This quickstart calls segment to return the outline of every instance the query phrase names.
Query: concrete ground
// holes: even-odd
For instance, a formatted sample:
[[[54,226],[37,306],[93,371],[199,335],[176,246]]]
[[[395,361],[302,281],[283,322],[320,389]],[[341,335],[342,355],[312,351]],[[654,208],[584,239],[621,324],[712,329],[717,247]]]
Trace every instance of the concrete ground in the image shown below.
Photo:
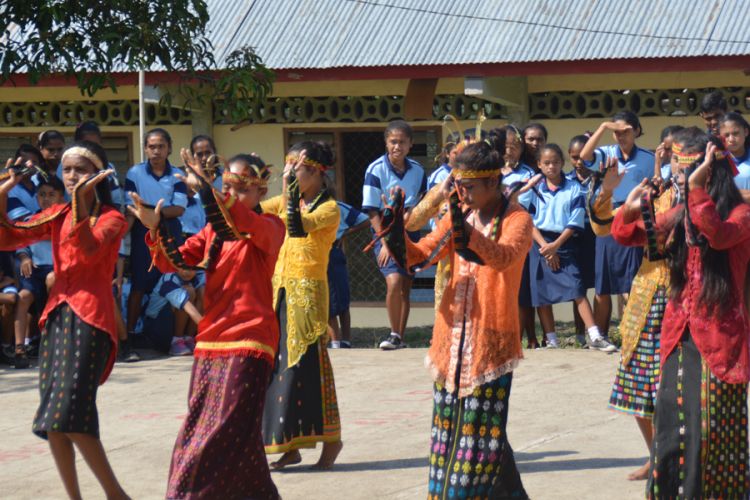
[[[533,499],[592,498],[641,498],[645,482],[628,482],[625,475],[646,461],[646,450],[633,418],[613,413],[605,409],[618,355],[568,349],[557,351],[529,351],[513,378],[508,434],[528,492]],[[428,448],[431,414],[431,382],[423,366],[424,349],[407,349],[391,353],[359,349],[332,351],[345,445],[334,471],[313,473],[307,467],[317,460],[319,450],[303,450],[303,465],[272,474],[284,499],[418,499],[426,497]],[[110,380],[100,389],[98,401],[103,442],[118,477],[134,500],[164,497],[172,446],[185,411],[191,358],[162,358],[129,365],[117,365]],[[0,497],[15,499],[64,498],[64,492],[45,442],[31,435],[30,426],[38,399],[36,370],[0,369]],[[103,498],[103,493],[83,462],[79,462],[79,472],[84,498]]]

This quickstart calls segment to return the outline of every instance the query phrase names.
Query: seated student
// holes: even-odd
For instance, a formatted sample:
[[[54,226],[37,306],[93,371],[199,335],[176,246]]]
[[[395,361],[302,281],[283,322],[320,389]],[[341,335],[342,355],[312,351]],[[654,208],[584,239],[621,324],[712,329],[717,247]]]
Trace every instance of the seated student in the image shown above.
[[[346,256],[343,250],[343,239],[348,235],[369,226],[369,219],[367,215],[353,207],[345,203],[337,201],[341,216],[336,236],[329,255],[328,275],[329,293],[330,300],[329,305],[329,326],[331,330],[331,341],[329,347],[334,349],[341,348],[351,348],[350,307],[350,287]]]
[[[54,280],[52,249],[52,243],[48,240],[43,240],[16,251],[16,256],[20,263],[20,288],[15,315],[14,328],[16,345],[15,368],[27,368],[29,363],[25,348],[22,353],[18,346],[24,346],[29,324],[29,313],[34,304],[37,314],[42,312],[46,303],[47,293]],[[55,205],[64,203],[64,193],[65,189],[62,182],[56,176],[50,176],[47,181],[42,179],[37,189],[37,201],[42,211]]]
[[[16,281],[13,276],[12,252],[0,252],[0,329],[1,333],[0,340],[0,362],[7,364],[14,364],[13,329],[14,308],[17,301],[18,290]]]
[[[202,318],[201,310],[202,304],[202,292],[205,286],[205,274],[189,270],[177,270],[177,272],[163,274],[151,294],[145,313],[143,334],[155,349],[176,356],[190,355],[194,347],[194,338],[195,328]]]
[[[549,143],[540,149],[539,167],[545,178],[540,184],[538,191],[531,194],[529,210],[534,222],[533,235],[534,244],[529,256],[530,283],[532,304],[538,311],[548,348],[560,347],[556,336],[552,304],[574,301],[590,337],[590,348],[612,353],[617,349],[604,338],[595,323],[592,310],[588,301],[577,260],[578,240],[573,237],[584,229],[585,200],[579,183],[569,180],[562,174],[563,154],[559,146]]]

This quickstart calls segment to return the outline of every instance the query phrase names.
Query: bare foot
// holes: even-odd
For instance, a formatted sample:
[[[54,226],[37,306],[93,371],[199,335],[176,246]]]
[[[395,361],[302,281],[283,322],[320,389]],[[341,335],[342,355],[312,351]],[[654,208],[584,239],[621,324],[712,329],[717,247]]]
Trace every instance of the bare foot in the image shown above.
[[[269,464],[270,468],[273,470],[278,470],[282,469],[287,466],[297,464],[301,462],[301,456],[298,450],[292,450],[284,453],[280,459],[276,461]]]
[[[628,480],[633,481],[646,480],[649,475],[650,465],[650,461],[647,461],[643,466],[628,475]]]
[[[334,464],[336,459],[343,447],[343,441],[338,441],[333,443],[324,443],[322,451],[319,460],[312,468],[316,470],[330,470]]]

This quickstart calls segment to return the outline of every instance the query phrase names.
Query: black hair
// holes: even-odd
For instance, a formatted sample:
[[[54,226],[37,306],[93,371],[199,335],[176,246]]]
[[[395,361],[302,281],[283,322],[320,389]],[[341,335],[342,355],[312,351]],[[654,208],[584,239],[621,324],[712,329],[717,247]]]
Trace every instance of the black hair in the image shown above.
[[[643,129],[641,125],[640,121],[637,115],[630,111],[620,111],[615,114],[612,119],[613,122],[619,121],[623,121],[632,127],[636,138],[637,138],[643,135]]]
[[[335,163],[335,155],[330,145],[327,143],[320,141],[303,141],[294,144],[289,150],[289,153],[299,153],[304,150],[306,153],[307,158],[315,161],[327,167],[332,167]]]
[[[498,153],[500,162],[502,165],[502,160],[505,154],[506,145],[507,137],[507,132],[505,127],[498,127],[491,129],[488,133],[487,141],[494,151]]]
[[[266,163],[258,156],[254,154],[237,154],[229,159],[227,164],[230,165],[235,162],[239,162],[243,163],[247,166],[254,165],[258,167],[260,171],[260,178],[267,181],[270,176],[270,170],[266,168]],[[254,169],[250,168],[250,172],[253,177],[258,177],[257,173]]]
[[[78,147],[86,149],[98,157],[104,169],[108,168],[108,161],[106,153],[102,146],[93,142],[85,140],[77,141],[67,147],[66,151],[71,148]],[[101,182],[96,185],[96,194],[101,204],[114,207],[114,204],[112,200],[110,182]]]
[[[712,249],[704,239],[699,238],[699,244],[702,267],[702,287],[698,301],[710,308],[715,307],[724,314],[732,301],[727,299],[734,294],[728,251]],[[727,159],[713,159],[712,172],[707,187],[708,194],[714,202],[719,216],[722,221],[727,219],[734,208],[744,202],[741,194],[734,182],[734,175]],[[688,250],[685,226],[686,209],[684,205],[675,223],[672,242],[668,250],[671,256],[670,263],[671,294],[673,299],[679,299],[686,284]],[[712,143],[720,150],[724,151],[724,146],[718,138],[710,136],[696,127],[690,127],[676,133],[673,140],[682,146],[684,153],[695,153],[705,151],[708,142]],[[702,157],[694,165],[703,161]]]
[[[574,136],[569,143],[568,150],[572,149],[573,146],[577,144],[584,145],[588,142],[590,136],[583,134],[582,134]]]
[[[660,141],[663,142],[669,135],[674,136],[678,132],[684,129],[685,127],[678,125],[671,125],[664,128],[661,132],[660,137]]]
[[[404,133],[410,140],[413,140],[413,129],[406,121],[402,120],[396,120],[389,122],[384,132],[384,138],[387,140],[390,134],[396,131],[400,131]]]
[[[532,130],[537,130],[541,132],[544,138],[545,142],[548,140],[548,132],[546,128],[543,124],[537,122],[533,122],[528,124],[523,128],[522,132],[522,136],[525,140],[525,138],[527,131]]]
[[[486,142],[478,142],[469,145],[464,148],[458,156],[456,160],[457,164],[461,165],[464,170],[493,170],[498,169],[501,163],[501,157],[497,150]]]
[[[38,143],[40,148],[46,147],[51,141],[56,140],[61,140],[64,144],[65,139],[62,133],[56,130],[48,130],[41,132],[38,138]]]
[[[23,143],[16,149],[15,153],[14,158],[19,158],[23,153],[34,155],[37,160],[36,165],[40,166],[44,165],[45,161],[41,152],[37,148],[32,145],[27,143]]]
[[[101,131],[99,127],[95,122],[91,121],[86,121],[79,124],[76,128],[74,134],[74,141],[78,141],[83,140],[86,135],[90,135],[94,134],[101,138]]]
[[[49,186],[54,190],[60,193],[65,194],[65,187],[62,181],[55,175],[51,175],[46,178],[40,176],[40,181],[38,185],[37,184],[37,189],[45,186]]]
[[[438,167],[449,162],[449,156],[451,152],[457,145],[458,138],[456,133],[447,136],[439,154],[435,158],[435,167]]]
[[[198,143],[204,141],[208,142],[210,146],[214,153],[218,152],[214,141],[210,136],[204,134],[200,134],[193,137],[190,143],[190,150],[194,155],[194,146]],[[171,141],[170,144],[171,146]]]
[[[170,135],[167,130],[162,128],[158,127],[147,131],[144,137],[143,144],[144,148],[146,147],[148,140],[151,136],[159,135],[167,142],[170,149],[172,148],[172,139]]]
[[[726,123],[733,122],[745,129],[747,134],[743,145],[746,151],[750,150],[750,125],[744,117],[740,114],[736,112],[728,112],[723,116],[719,122],[719,128]]]
[[[560,159],[564,165],[565,157],[562,150],[558,144],[554,143],[547,143],[539,149],[539,158],[541,158],[541,154],[545,151],[552,151],[557,154]]]
[[[713,91],[704,95],[700,103],[700,109],[701,113],[706,113],[715,110],[720,110],[727,113],[728,108],[728,104],[722,92],[718,90]]]

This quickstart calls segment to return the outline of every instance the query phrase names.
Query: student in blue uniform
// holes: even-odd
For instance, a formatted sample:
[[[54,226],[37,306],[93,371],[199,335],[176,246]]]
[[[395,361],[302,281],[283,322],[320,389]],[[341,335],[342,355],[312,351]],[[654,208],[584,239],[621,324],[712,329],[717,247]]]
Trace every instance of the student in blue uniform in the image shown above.
[[[40,208],[36,196],[36,185],[40,181],[34,182],[38,174],[30,173],[22,178],[22,181],[10,190],[8,197],[7,217],[12,221],[18,221],[27,219],[32,215],[38,212]],[[14,158],[21,157],[25,164],[28,160],[37,166],[43,166],[45,161],[40,150],[29,144],[21,144],[16,150]]]
[[[588,290],[595,287],[595,273],[596,237],[591,227],[590,221],[587,212],[584,216],[584,230],[576,235],[578,246],[577,259],[584,289]],[[592,172],[584,164],[580,156],[580,152],[588,140],[589,135],[576,135],[569,143],[568,154],[573,168],[565,177],[570,180],[579,184],[582,194],[586,199],[592,179]],[[576,330],[576,340],[583,347],[586,343],[586,328],[575,304],[573,304],[574,321]]]
[[[181,270],[174,273],[163,274],[154,288],[149,298],[144,317],[143,335],[154,349],[175,356],[184,356],[192,354],[195,344],[194,337],[197,325],[202,318],[201,310],[203,290],[205,286],[205,274],[189,270]]]
[[[39,166],[45,170],[50,175],[54,175],[61,161],[63,151],[65,147],[65,139],[62,133],[56,130],[46,130],[39,135],[38,140],[38,147],[43,157],[43,161]]]
[[[743,116],[734,112],[729,112],[724,115],[720,121],[719,125],[720,135],[727,148],[732,155],[736,164],[739,173],[734,177],[734,181],[737,187],[741,190],[750,190],[750,126]]]
[[[660,136],[660,143],[655,152],[654,178],[660,178],[665,181],[671,179],[671,164],[673,137],[676,133],[684,129],[684,127],[677,125],[670,125],[663,129]]]
[[[340,221],[335,240],[329,255],[328,273],[329,298],[329,325],[331,329],[331,340],[329,348],[351,348],[350,289],[350,284],[346,258],[343,248],[343,242],[345,237],[369,226],[370,222],[367,215],[348,204],[337,201],[340,212]]]
[[[125,186],[127,205],[134,205],[130,192],[135,192],[145,203],[155,206],[160,200],[164,200],[161,214],[174,238],[181,242],[182,229],[179,220],[187,205],[186,184],[176,176],[183,173],[171,165],[168,158],[172,151],[172,138],[166,130],[156,127],[145,134],[144,145],[147,160],[130,168],[127,174]],[[147,228],[132,216],[128,215],[131,239],[130,267],[131,271],[131,288],[128,300],[126,329],[128,337],[132,333],[141,314],[143,297],[153,289],[161,274],[155,266],[151,269],[151,256],[144,240]],[[131,352],[127,339],[121,339],[120,360],[125,361],[138,361],[139,357],[136,352]]]
[[[20,289],[15,313],[14,328],[16,347],[15,368],[27,368],[29,364],[25,349],[18,349],[25,346],[29,324],[28,317],[33,305],[38,315],[42,312],[46,303],[47,293],[54,280],[52,248],[51,240],[38,242],[16,251],[16,256],[19,263]],[[64,203],[64,185],[57,177],[52,176],[37,187],[37,199],[40,210],[44,210],[56,204]]]
[[[204,170],[210,157],[217,154],[217,149],[214,140],[208,135],[201,134],[192,138],[190,145],[190,150],[193,155],[201,164]],[[217,162],[213,181],[213,185],[220,193],[222,190],[222,173],[221,162]]]
[[[598,170],[611,158],[617,158],[619,171],[624,173],[623,179],[613,193],[613,204],[615,208],[623,204],[631,190],[640,184],[641,180],[653,178],[655,159],[654,153],[636,146],[636,139],[642,135],[642,128],[638,117],[630,111],[623,111],[614,115],[613,119],[602,123],[589,139],[580,154],[587,168]],[[642,261],[643,247],[627,247],[620,245],[610,236],[596,238],[596,279],[595,316],[598,327],[606,336],[608,332],[612,307],[611,296],[622,294],[626,296],[629,292],[633,279]],[[608,132],[612,133],[615,144],[598,147],[599,143]]]
[[[703,96],[700,105],[700,115],[704,122],[706,131],[709,134],[719,136],[720,132],[719,127],[719,123],[728,110],[728,104],[722,92],[717,89]]]
[[[521,161],[525,153],[525,146],[522,133],[514,124],[503,127],[491,129],[489,133],[489,140],[491,144],[505,144],[503,151],[498,151],[503,159],[502,174],[502,181],[505,186],[509,186],[515,183],[529,180],[535,173],[535,169]],[[535,330],[534,308],[532,306],[529,278],[529,262],[528,257],[524,263],[519,294],[519,319],[521,327],[520,335],[523,337],[525,331],[527,338],[527,344],[530,349],[538,347]],[[528,193],[521,196],[517,201],[527,209],[529,197]]]
[[[535,169],[538,162],[538,156],[541,149],[547,142],[548,138],[548,132],[545,126],[540,123],[533,122],[526,125],[522,131],[522,137],[524,145],[524,155],[522,159],[523,163]]]
[[[571,301],[575,303],[590,337],[589,347],[611,353],[616,350],[601,334],[595,323],[591,307],[586,296],[577,258],[578,241],[575,235],[584,229],[585,199],[579,183],[568,179],[562,173],[564,158],[561,148],[555,144],[547,144],[540,149],[539,167],[545,178],[538,186],[538,192],[533,192],[529,198],[529,210],[534,222],[533,237],[534,243],[530,253],[529,263],[532,304],[537,308],[548,349],[560,347],[556,336],[552,304]]]
[[[399,187],[403,190],[405,195],[404,206],[408,213],[418,202],[422,195],[426,192],[427,180],[424,170],[418,162],[408,157],[413,141],[413,131],[409,124],[401,120],[396,120],[389,123],[384,133],[386,153],[368,166],[364,178],[362,211],[368,214],[374,231],[378,233],[382,230],[381,223],[382,196],[388,196],[392,188]],[[410,294],[413,278],[407,271],[399,268],[390,256],[384,243],[380,240],[375,246],[374,250],[379,269],[385,278],[387,288],[386,303],[391,331],[387,338],[380,343],[380,349],[391,350],[405,347],[404,334],[410,310]],[[408,233],[411,240],[416,241],[420,233]]]
[[[12,258],[12,252],[0,252],[0,362],[11,365],[14,364],[15,351],[14,344],[14,326],[13,326],[15,306],[17,302],[18,292],[18,288],[13,269]]]

